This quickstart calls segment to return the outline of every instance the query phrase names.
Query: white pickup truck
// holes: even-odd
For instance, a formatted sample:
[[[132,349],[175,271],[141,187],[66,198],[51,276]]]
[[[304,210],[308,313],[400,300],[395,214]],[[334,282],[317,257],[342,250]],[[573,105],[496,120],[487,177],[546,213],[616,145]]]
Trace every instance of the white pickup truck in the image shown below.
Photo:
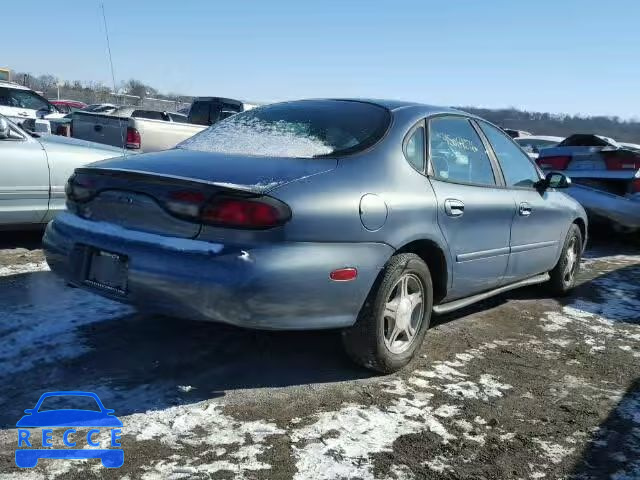
[[[207,127],[186,123],[187,117],[180,114],[146,110],[135,107],[120,107],[110,114],[95,113],[79,111],[73,113],[71,133],[74,138],[146,152],[151,152],[172,148],[185,139],[194,135]]]
[[[137,107],[120,107],[110,114],[100,114],[77,111],[73,113],[71,135],[76,138],[111,145],[141,152],[150,152],[169,149],[213,124],[236,113],[254,108],[257,104],[219,97],[200,97],[193,100],[188,117],[177,113],[163,112],[142,109]]]

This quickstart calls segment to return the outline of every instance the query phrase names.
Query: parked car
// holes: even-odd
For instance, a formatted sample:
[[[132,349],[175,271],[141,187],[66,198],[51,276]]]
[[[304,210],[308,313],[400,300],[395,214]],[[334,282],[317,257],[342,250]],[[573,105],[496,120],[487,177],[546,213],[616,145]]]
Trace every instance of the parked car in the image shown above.
[[[17,124],[22,125],[25,120],[32,120],[27,126],[36,129],[36,119],[47,120],[53,118],[59,118],[65,116],[58,109],[45,98],[27,87],[11,82],[0,81],[0,114]],[[37,122],[42,126],[45,122]]]
[[[142,152],[152,152],[172,148],[182,141],[203,130],[205,126],[186,123],[186,117],[182,114],[141,109],[137,107],[120,107],[108,115],[106,114],[78,111],[73,114],[71,129],[72,137]]]
[[[0,205],[0,229],[12,229],[43,226],[65,207],[65,183],[75,168],[91,162],[115,156],[121,153],[119,149],[103,145],[48,135],[29,133],[0,114],[0,160]]]
[[[71,100],[51,100],[50,103],[54,105],[57,109],[57,110],[66,115],[72,113],[77,110],[82,110],[88,106],[83,102]]]
[[[539,136],[529,135],[531,136],[517,137],[513,139],[534,161],[538,158],[540,149],[545,148],[554,147],[564,139],[564,137],[550,136]]]
[[[307,329],[340,328],[347,352],[362,366],[384,372],[394,371],[408,363],[423,340],[433,312],[444,313],[516,287],[546,283],[552,293],[563,294],[572,289],[586,239],[587,218],[580,204],[557,190],[569,184],[563,173],[544,176],[526,154],[499,128],[479,118],[454,110],[407,102],[346,100],[305,100],[269,105],[235,115],[186,140],[173,150],[104,161],[76,170],[67,185],[69,211],[57,217],[47,228],[42,245],[51,269],[74,285],[147,311],[263,329]]]
[[[562,171],[571,177],[573,183],[568,193],[582,204],[594,222],[607,223],[620,232],[630,233],[640,230],[640,150],[633,144],[619,144],[611,138],[588,134],[575,134],[560,142],[556,147],[541,150],[537,161],[539,166],[546,171]]]

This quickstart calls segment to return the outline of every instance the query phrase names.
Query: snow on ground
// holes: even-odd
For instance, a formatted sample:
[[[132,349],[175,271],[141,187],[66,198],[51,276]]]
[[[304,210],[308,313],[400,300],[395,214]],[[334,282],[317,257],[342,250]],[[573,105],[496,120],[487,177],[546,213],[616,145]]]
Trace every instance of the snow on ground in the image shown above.
[[[0,265],[0,277],[42,271],[49,271],[49,265],[44,261],[40,262],[32,262],[20,264],[4,266]]]
[[[425,454],[418,466],[435,475],[455,474],[467,463],[477,460],[473,453],[496,441],[508,446],[517,441],[521,431],[541,422],[516,410],[501,418],[500,408],[508,399],[512,404],[585,399],[591,404],[617,405],[613,412],[633,427],[620,455],[630,456],[640,451],[640,393],[628,395],[612,379],[600,380],[562,372],[561,368],[579,368],[583,359],[564,359],[563,355],[581,346],[595,362],[610,351],[628,360],[640,357],[640,282],[613,274],[593,279],[592,286],[600,293],[596,297],[571,299],[567,304],[545,309],[535,321],[536,336],[520,334],[516,326],[509,336],[496,333],[492,341],[467,341],[470,347],[442,355],[396,375],[371,379],[378,395],[367,405],[351,399],[317,411],[300,411],[286,422],[274,418],[273,411],[256,420],[227,412],[224,397],[121,416],[125,445],[157,445],[161,454],[145,457],[144,463],[131,472],[131,478],[156,479],[224,476],[235,479],[268,478],[284,463],[291,462],[295,479],[377,478],[376,461],[380,455],[395,453],[398,441],[412,435],[428,435],[428,444],[436,444],[437,454]],[[130,308],[75,289],[69,289],[48,273],[52,293],[48,299],[33,298],[4,309],[0,325],[0,371],[15,373],[79,356],[88,348],[77,334],[77,329],[92,323],[113,320],[133,312]],[[553,469],[573,460],[586,441],[588,434],[577,425],[572,434],[531,435],[527,478],[554,478]],[[527,353],[533,358],[551,362],[558,372],[538,372],[551,378],[536,390],[510,374],[494,361],[504,351],[511,352],[513,362],[520,361],[517,355]],[[0,474],[0,478],[61,478],[82,467],[98,476],[101,468],[94,463],[76,464],[49,460],[33,471]],[[46,271],[46,264],[33,263],[0,268],[0,276]],[[640,461],[627,458],[613,480],[640,478]],[[419,476],[395,455],[386,477],[411,478]],[[126,392],[135,404],[136,397],[158,395],[154,385],[139,385]],[[0,453],[14,443],[15,430],[0,431]],[[611,257],[615,265],[640,262],[640,257],[617,256]],[[190,384],[176,383],[176,390],[187,395],[194,389]],[[584,262],[592,269],[604,259],[590,258]],[[602,442],[607,443],[607,430],[596,427]],[[289,446],[286,455],[274,447],[279,442]]]
[[[2,340],[0,344],[0,370],[3,374],[14,373],[30,369],[35,365],[49,364],[81,355],[87,348],[79,338],[76,331],[80,327],[94,323],[111,320],[133,312],[131,308],[78,289],[67,288],[62,281],[47,273],[46,281],[49,285],[50,295],[40,297],[31,284],[27,284],[24,293],[24,303],[10,306],[2,306],[0,329]],[[45,271],[46,264],[36,264],[31,272]]]

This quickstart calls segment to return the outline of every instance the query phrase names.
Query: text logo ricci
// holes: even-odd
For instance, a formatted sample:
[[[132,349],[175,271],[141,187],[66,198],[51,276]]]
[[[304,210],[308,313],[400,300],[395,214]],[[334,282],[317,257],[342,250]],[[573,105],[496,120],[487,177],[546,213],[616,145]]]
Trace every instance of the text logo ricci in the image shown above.
[[[15,452],[15,464],[21,468],[34,468],[40,458],[57,459],[82,459],[99,458],[103,466],[109,468],[118,468],[124,464],[124,453],[120,443],[121,433],[122,422],[113,414],[114,410],[106,409],[97,395],[91,392],[73,391],[44,392],[33,409],[24,410],[26,414],[17,422],[18,432],[18,446]],[[79,399],[86,400],[94,399],[98,409],[59,408],[49,409],[43,406],[43,401],[50,403],[54,400],[57,404]],[[54,435],[53,428],[65,430],[60,435],[62,442],[66,448],[54,448]],[[109,432],[109,441],[102,446],[98,438],[104,430]],[[86,434],[77,432],[81,429],[89,428]],[[42,429],[41,434],[29,428]]]

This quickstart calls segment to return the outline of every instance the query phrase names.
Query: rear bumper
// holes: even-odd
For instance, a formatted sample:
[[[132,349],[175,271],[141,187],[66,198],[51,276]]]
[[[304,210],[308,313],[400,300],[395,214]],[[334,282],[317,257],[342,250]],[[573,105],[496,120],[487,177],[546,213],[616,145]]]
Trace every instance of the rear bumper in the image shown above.
[[[75,285],[124,303],[129,303],[143,310],[185,318],[218,321],[244,327],[264,329],[314,329],[346,327],[352,325],[377,275],[394,251],[389,245],[376,243],[322,243],[294,242],[276,243],[258,247],[246,247],[214,244],[196,240],[184,240],[133,231],[100,222],[87,221],[65,211],[48,225],[43,241],[46,259],[53,271]],[[121,296],[84,284],[86,245],[128,256],[128,294]],[[355,267],[358,271],[358,278],[350,282],[334,282],[329,279],[329,271],[342,267]]]

